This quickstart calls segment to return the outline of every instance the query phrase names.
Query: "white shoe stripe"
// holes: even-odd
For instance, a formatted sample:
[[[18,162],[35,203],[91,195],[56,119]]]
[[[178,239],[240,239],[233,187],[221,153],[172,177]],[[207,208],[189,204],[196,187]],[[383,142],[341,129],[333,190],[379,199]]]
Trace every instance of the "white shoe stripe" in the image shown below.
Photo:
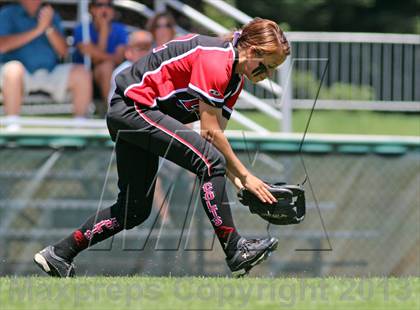
[[[35,253],[34,259],[44,270],[46,273],[50,272],[50,270],[49,266],[47,262],[43,256],[37,253],[36,255]]]

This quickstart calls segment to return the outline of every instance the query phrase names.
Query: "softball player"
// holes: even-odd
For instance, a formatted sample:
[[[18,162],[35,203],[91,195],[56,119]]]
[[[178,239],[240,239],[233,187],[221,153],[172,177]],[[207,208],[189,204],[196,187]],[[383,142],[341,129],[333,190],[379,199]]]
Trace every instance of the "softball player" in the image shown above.
[[[245,187],[265,202],[274,203],[275,199],[268,190],[266,184],[249,172],[236,156],[223,132],[244,84],[244,77],[255,83],[267,78],[285,59],[290,53],[289,45],[281,30],[274,21],[257,18],[245,25],[242,29],[223,38],[192,34],[177,38],[155,49],[116,77],[116,90],[111,100],[107,118],[107,124],[112,139],[115,143],[119,192],[116,204],[93,215],[78,229],[69,236],[52,246],[47,247],[35,255],[34,261],[51,276],[66,277],[74,275],[73,259],[81,251],[125,229],[130,229],[144,222],[150,214],[153,199],[155,176],[157,172],[159,155],[196,174],[201,179],[200,188],[202,204],[226,255],[227,264],[234,275],[243,276],[277,247],[278,240],[274,238],[258,239],[247,239],[240,236],[234,224],[225,187],[226,175],[238,188]],[[200,119],[201,135],[183,125]]]

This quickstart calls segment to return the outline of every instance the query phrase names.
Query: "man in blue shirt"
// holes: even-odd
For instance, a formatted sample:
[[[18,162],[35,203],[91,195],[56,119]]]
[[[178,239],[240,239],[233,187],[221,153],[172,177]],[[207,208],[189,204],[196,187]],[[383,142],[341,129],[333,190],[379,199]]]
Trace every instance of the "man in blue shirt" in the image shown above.
[[[110,83],[113,70],[118,65],[124,60],[124,50],[128,40],[128,34],[124,25],[120,23],[112,21],[115,14],[111,0],[93,0],[90,8],[90,12],[92,16],[92,21],[89,25],[89,30],[90,42],[84,42],[82,34],[82,25],[76,27],[74,33],[74,44],[77,48],[73,58],[76,63],[83,63],[83,55],[87,55],[91,57],[93,68],[93,73],[94,79],[100,89],[102,97],[106,107],[107,103],[107,97],[110,90]]]
[[[74,108],[74,115],[79,118],[84,117],[92,98],[91,74],[82,65],[66,64],[59,64],[59,59],[66,56],[68,49],[61,26],[61,20],[58,14],[48,5],[41,7],[42,0],[19,0],[19,3],[5,6],[0,11],[0,52],[1,56],[0,73],[0,86],[3,95],[5,112],[8,116],[7,121],[14,129],[13,124],[18,118],[22,101],[23,95],[36,91],[48,92],[54,100],[61,102],[65,100],[67,90],[71,92]]]

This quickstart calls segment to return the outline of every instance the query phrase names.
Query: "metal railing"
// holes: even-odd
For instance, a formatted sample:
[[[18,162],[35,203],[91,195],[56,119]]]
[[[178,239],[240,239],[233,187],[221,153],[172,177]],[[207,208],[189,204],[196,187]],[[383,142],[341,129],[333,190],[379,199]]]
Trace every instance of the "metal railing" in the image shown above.
[[[148,8],[144,5],[135,2],[130,0],[115,0],[114,3],[115,6],[124,8],[141,14],[144,16],[149,18],[154,15],[154,11]],[[237,111],[232,114],[232,119],[239,123],[248,129],[254,131],[261,133],[267,133],[268,131],[266,129]],[[281,119],[281,114],[269,105],[258,98],[253,96],[245,91],[243,91],[241,96],[247,96],[245,100],[250,104],[258,105],[257,108],[264,110],[270,110],[274,118]],[[188,32],[188,31],[177,25],[177,32],[183,34]],[[213,23],[214,27],[216,23],[204,16],[200,16],[208,22]],[[158,7],[162,7],[167,1],[160,1]],[[185,8],[181,11],[184,13],[189,12],[189,8]],[[271,89],[275,88],[275,91],[279,91],[278,86],[276,89],[276,85],[273,85]],[[225,28],[222,33],[229,32]],[[190,8],[190,9],[195,11],[194,9]]]
[[[197,23],[218,35],[229,33],[229,29],[228,29],[207,17],[207,16],[196,10],[190,6],[183,3],[177,0],[164,0],[160,1],[160,5],[164,4],[180,13],[185,15]],[[245,89],[241,93],[240,97],[240,102],[244,102],[249,105],[265,114],[269,115],[280,121],[283,119],[283,113],[276,110],[276,108],[280,108],[280,105],[274,107],[268,103],[267,103]],[[282,94],[282,87],[274,81],[267,79],[257,84],[270,93],[272,97],[280,97]],[[291,121],[290,119],[282,123],[282,127],[283,131],[287,132],[291,131]],[[285,107],[291,107],[288,103]],[[235,117],[236,110],[232,116]],[[246,122],[241,124],[246,126]],[[286,115],[290,115],[290,113],[285,113]],[[236,121],[240,121],[239,119],[235,119]],[[283,125],[287,123],[287,127]]]
[[[357,33],[289,33],[289,37],[292,42],[293,56],[295,60],[294,69],[301,73],[308,74],[315,80],[319,80],[327,62],[319,59],[328,59],[328,66],[325,81],[325,86],[332,88],[339,83],[350,86],[350,90],[347,98],[331,98],[332,94],[326,99],[365,100],[390,102],[395,101],[407,101],[416,102],[420,101],[420,90],[416,85],[420,85],[420,35],[408,35]],[[296,87],[294,91],[294,99],[309,99],[312,95],[310,88],[310,82],[306,87]],[[360,90],[365,87],[366,92],[361,98]],[[322,93],[319,99],[323,99]]]
[[[210,31],[214,32],[215,34],[220,35],[228,33],[230,30],[219,24],[200,12],[196,10],[190,6],[181,2],[177,0],[165,0],[164,2],[170,7],[175,10],[185,15],[190,18],[195,22],[199,24]],[[270,81],[266,80],[259,83],[259,85],[268,91],[273,93],[277,95],[281,95],[282,87],[273,81],[269,82]]]
[[[47,96],[36,96],[30,95],[25,98],[25,103],[31,103],[31,105],[24,105],[22,111],[27,114],[52,114],[71,113],[71,107],[69,103],[61,104],[56,104]],[[143,4],[129,0],[116,0],[113,4],[117,7],[133,11],[147,18],[154,16],[155,12]],[[268,133],[266,129],[237,111],[232,114],[232,119],[239,123],[249,130],[255,131],[261,133]],[[20,125],[37,126],[55,126],[62,121],[62,119],[54,121],[47,119],[42,119],[31,118],[33,119],[19,120]],[[249,104],[254,104],[260,102],[259,106],[265,106],[274,112],[273,116],[278,119],[281,119],[281,114],[260,99],[249,94],[248,98],[254,99]],[[50,2],[57,5],[68,4],[78,5],[81,2],[77,0],[51,0]],[[69,121],[64,121],[61,126],[70,127],[80,127],[80,123]],[[89,13],[84,8],[79,7],[80,12],[79,19],[85,22],[89,19],[82,17]],[[98,124],[86,122],[83,126],[90,128],[92,127],[97,128]],[[65,21],[64,23],[66,27],[74,27],[76,23],[72,21]],[[181,27],[177,26],[177,33],[187,33],[189,32]],[[2,107],[0,107],[0,113],[4,113]],[[0,93],[0,103],[2,98]],[[277,89],[274,84],[274,89]]]
[[[324,106],[330,108],[338,108],[365,109],[364,103],[368,101],[372,102],[380,101],[380,104],[374,104],[374,109],[387,110],[420,111],[420,89],[415,86],[420,84],[420,35],[408,34],[362,33],[303,32],[287,32],[286,35],[292,44],[293,73],[293,79],[298,82],[294,86],[293,97],[295,106],[307,108],[311,105],[314,98],[314,93],[326,64],[328,58],[328,65],[324,89],[320,96],[319,106]],[[252,18],[226,2],[219,0],[203,0],[207,3],[226,15],[241,23],[248,23]],[[339,92],[340,86],[344,91],[334,99],[334,91]],[[331,99],[327,103],[322,99]],[[345,100],[345,106],[340,102]],[[411,102],[411,106],[406,104]]]
[[[184,14],[195,21],[200,23],[208,29],[213,31],[217,34],[223,34],[229,32],[229,30],[215,22],[206,16],[189,6],[177,1],[160,0],[156,7],[160,7],[161,10],[167,5]],[[242,100],[265,113],[270,115],[278,120],[282,120],[282,114],[270,105],[270,104],[263,101],[259,98],[244,90],[241,94],[241,98]],[[142,4],[140,5],[132,0],[115,0],[114,2],[115,6],[125,8],[141,14],[149,18],[153,11]],[[232,119],[233,119],[242,125],[251,130],[263,133],[268,132],[264,128],[238,112],[236,111],[232,115]],[[278,96],[281,94],[281,86],[271,81],[264,81],[259,83],[262,87]],[[183,34],[188,32],[188,31],[177,25],[177,32]]]

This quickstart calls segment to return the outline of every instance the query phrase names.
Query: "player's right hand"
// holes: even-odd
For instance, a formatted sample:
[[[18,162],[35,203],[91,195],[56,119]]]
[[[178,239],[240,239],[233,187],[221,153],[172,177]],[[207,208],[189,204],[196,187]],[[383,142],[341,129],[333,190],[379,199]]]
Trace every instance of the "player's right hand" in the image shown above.
[[[249,174],[242,183],[247,190],[248,190],[257,196],[262,202],[267,203],[273,203],[277,202],[276,198],[274,197],[268,189],[268,185],[258,178],[251,174]]]

